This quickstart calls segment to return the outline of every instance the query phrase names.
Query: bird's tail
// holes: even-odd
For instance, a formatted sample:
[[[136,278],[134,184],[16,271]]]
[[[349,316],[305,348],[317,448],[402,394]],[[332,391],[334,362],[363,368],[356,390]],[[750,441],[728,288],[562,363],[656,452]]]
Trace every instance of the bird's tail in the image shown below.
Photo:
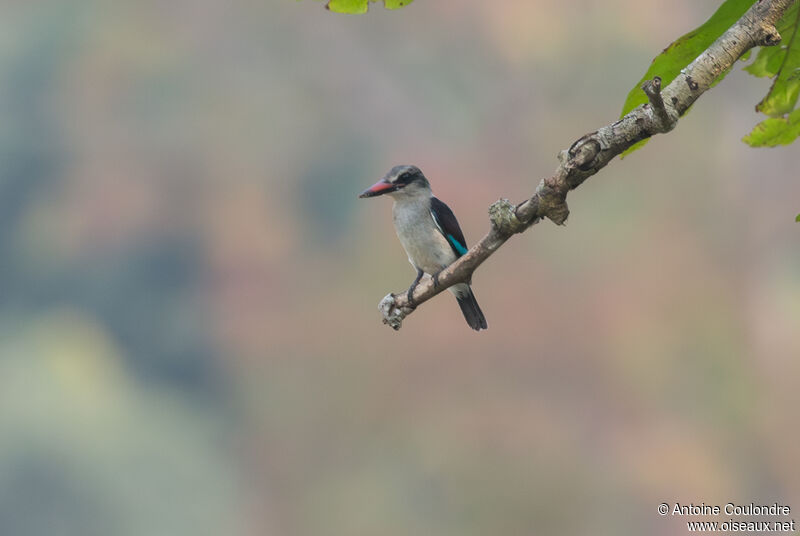
[[[482,312],[470,287],[464,284],[465,289],[459,288],[455,294],[459,305],[466,320],[470,327],[475,330],[487,329],[487,322]]]

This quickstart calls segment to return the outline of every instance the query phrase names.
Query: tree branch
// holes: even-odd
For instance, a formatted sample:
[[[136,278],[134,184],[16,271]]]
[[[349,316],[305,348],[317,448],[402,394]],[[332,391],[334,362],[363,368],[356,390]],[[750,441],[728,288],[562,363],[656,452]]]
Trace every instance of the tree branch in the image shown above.
[[[565,222],[569,213],[566,201],[567,194],[608,164],[612,159],[636,143],[659,133],[666,133],[674,128],[680,116],[709,88],[717,77],[730,67],[748,50],[754,47],[776,45],[782,39],[774,25],[795,0],[758,0],[739,20],[689,65],[662,92],[660,77],[646,82],[642,87],[650,102],[636,108],[620,119],[580,138],[558,156],[560,163],[553,176],[541,180],[532,197],[515,206],[504,198],[489,207],[491,228],[487,235],[456,261],[439,274],[436,288],[429,277],[420,283],[413,294],[413,300],[418,306],[452,285],[469,281],[474,271],[514,234],[522,232],[542,219],[547,218],[559,225]],[[393,294],[389,293],[380,303],[379,308],[383,316],[383,322],[396,330],[400,329],[403,319],[416,309],[410,306],[405,293]]]

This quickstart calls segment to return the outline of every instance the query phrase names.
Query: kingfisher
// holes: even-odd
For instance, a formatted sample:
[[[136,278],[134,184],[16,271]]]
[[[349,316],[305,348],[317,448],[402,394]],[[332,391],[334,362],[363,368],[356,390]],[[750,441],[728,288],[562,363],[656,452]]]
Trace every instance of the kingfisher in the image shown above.
[[[424,274],[428,274],[433,278],[434,286],[438,286],[438,276],[441,271],[467,252],[466,242],[455,215],[447,205],[433,195],[429,182],[420,169],[413,165],[399,165],[394,167],[378,182],[360,194],[361,199],[387,194],[393,198],[393,220],[396,232],[412,266],[416,269],[417,275],[407,292],[409,304],[415,306],[412,295]],[[448,288],[454,295],[469,326],[476,331],[487,328],[486,320],[468,283],[459,283]]]

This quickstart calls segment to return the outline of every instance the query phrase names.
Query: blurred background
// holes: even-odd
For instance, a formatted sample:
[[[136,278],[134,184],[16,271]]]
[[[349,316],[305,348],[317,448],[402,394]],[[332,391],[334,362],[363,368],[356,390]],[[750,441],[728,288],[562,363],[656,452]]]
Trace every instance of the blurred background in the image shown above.
[[[782,502],[800,510],[799,420],[800,336],[800,187],[798,147],[752,150],[739,141],[760,118],[753,109],[770,84],[738,71],[701,99],[677,128],[621,162],[617,160],[571,195],[568,226],[543,223],[512,240],[475,273],[474,288],[491,329],[472,333],[449,294],[428,302],[396,333],[381,324],[376,304],[387,292],[405,290],[415,275],[393,233],[389,199],[359,200],[355,196],[396,163],[417,163],[458,216],[470,244],[488,231],[487,206],[500,197],[521,201],[557,166],[556,154],[584,133],[615,120],[629,89],[668,42],[702,23],[719,6],[716,0],[461,2],[457,5],[425,0],[391,13],[376,5],[364,16],[333,15],[319,1],[11,1],[0,9],[0,533],[4,535],[285,535],[686,534],[684,522],[656,515],[658,503]]]

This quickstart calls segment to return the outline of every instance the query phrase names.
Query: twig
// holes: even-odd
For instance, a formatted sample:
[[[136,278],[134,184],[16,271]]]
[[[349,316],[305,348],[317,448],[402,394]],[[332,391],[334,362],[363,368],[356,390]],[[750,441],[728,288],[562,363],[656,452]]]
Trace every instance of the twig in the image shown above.
[[[669,131],[677,125],[678,115],[676,112],[672,118],[668,111],[661,95],[661,84],[662,80],[659,76],[655,76],[652,80],[648,80],[643,83],[641,88],[647,96],[656,115],[662,123],[662,127]]]

